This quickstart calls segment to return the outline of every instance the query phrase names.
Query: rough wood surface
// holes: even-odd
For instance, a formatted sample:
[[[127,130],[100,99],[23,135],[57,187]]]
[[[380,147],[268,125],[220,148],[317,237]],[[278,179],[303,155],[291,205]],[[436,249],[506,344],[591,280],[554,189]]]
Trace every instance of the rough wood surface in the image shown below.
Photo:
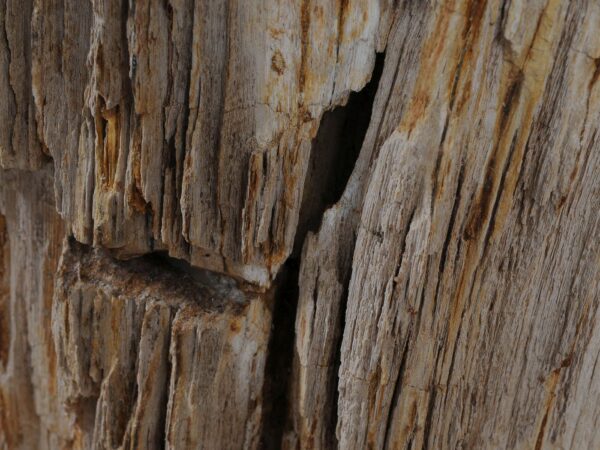
[[[27,166],[22,161],[41,159],[38,138],[54,160],[58,211],[79,241],[116,249],[121,256],[139,255],[157,249],[168,249],[172,255],[267,286],[290,253],[293,245],[311,143],[324,110],[344,102],[351,90],[358,90],[369,80],[377,51],[384,47],[390,9],[386,1],[280,2],[265,6],[261,2],[195,1],[187,0],[130,2],[126,0],[26,0],[22,7],[11,1],[4,6],[8,20],[3,20],[7,44],[1,48],[8,70],[2,92],[17,99],[5,107],[6,124],[14,122],[14,129],[4,126],[7,143],[2,145],[4,167]]]
[[[205,272],[187,273],[164,262],[146,258],[125,262],[117,262],[102,253],[83,248],[80,244],[66,244],[58,272],[53,309],[53,331],[58,360],[59,395],[69,411],[75,411],[72,439],[82,448],[159,448],[165,441],[168,448],[256,448],[259,439],[265,357],[271,322],[267,303],[259,296],[249,296],[238,290],[230,281]]]
[[[600,5],[592,0],[277,0],[272,2],[220,0],[2,0],[0,8],[0,449],[119,448],[455,449],[600,448],[600,315],[600,86]]]
[[[0,212],[2,228],[2,287],[0,291],[0,337],[0,448],[57,448],[61,443],[54,440],[54,435],[63,433],[69,426],[62,414],[62,408],[56,401],[57,366],[56,355],[53,343],[51,314],[54,282],[64,231],[64,227],[54,207],[50,171],[30,172],[12,170],[0,172]]]

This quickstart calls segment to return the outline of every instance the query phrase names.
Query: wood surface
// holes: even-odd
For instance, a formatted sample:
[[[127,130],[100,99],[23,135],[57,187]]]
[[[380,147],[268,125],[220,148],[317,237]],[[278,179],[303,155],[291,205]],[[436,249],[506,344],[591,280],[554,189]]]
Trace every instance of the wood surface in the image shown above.
[[[600,3],[590,0],[0,0],[0,449],[536,449],[600,449],[600,102]]]

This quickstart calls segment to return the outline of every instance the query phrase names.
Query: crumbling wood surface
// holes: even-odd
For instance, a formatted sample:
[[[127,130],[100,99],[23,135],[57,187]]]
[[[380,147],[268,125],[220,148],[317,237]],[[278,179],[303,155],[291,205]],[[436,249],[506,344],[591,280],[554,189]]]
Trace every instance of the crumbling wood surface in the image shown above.
[[[2,0],[0,6],[0,449],[246,449],[265,448],[310,449],[600,448],[600,136],[600,33],[600,4],[591,0],[275,0],[270,2],[221,0]]]

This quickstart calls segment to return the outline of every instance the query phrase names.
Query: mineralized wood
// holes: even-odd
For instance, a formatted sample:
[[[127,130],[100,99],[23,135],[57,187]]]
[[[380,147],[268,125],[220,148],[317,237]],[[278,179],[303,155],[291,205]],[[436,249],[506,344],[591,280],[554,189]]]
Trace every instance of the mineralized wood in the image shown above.
[[[266,6],[260,2],[198,1],[187,0],[130,2],[123,0],[52,0],[25,0],[21,21],[4,20],[10,48],[23,41],[31,44],[31,53],[21,57],[7,49],[3,53],[9,67],[25,65],[21,70],[30,78],[9,74],[3,92],[8,96],[16,88],[23,93],[22,108],[37,113],[29,119],[32,142],[40,138],[54,160],[58,207],[72,233],[81,241],[116,249],[121,256],[132,256],[163,248],[202,267],[225,271],[266,287],[292,250],[311,145],[324,110],[344,102],[351,90],[359,90],[369,79],[375,60],[375,50],[383,49],[391,10],[385,1],[279,2]],[[3,145],[4,151],[24,160],[29,147],[18,141],[13,146]],[[19,127],[25,120],[17,117],[14,121]]]
[[[0,449],[63,448],[270,448],[309,449],[600,448],[600,375],[596,368],[600,351],[600,145],[597,137],[600,120],[600,6],[592,0],[399,0],[277,0],[272,2],[220,0],[7,0],[0,3]]]
[[[168,448],[256,448],[259,435],[265,358],[270,326],[270,312],[261,296],[247,296],[227,280],[206,272],[184,272],[159,260],[147,259],[118,262],[98,251],[93,251],[74,243],[66,243],[58,274],[53,311],[53,331],[58,360],[59,394],[69,411],[75,411],[73,437],[81,448],[159,448],[166,442]]]
[[[57,384],[57,361],[53,343],[51,314],[53,293],[53,283],[60,253],[60,248],[64,233],[64,227],[54,207],[50,171],[28,172],[16,170],[0,172],[0,226],[2,254],[0,300],[0,447],[9,449],[48,448],[59,448],[66,443],[62,438],[70,426],[64,415],[62,407],[56,400]]]
[[[297,322],[297,353],[292,442],[304,448],[329,448],[331,432],[322,434],[330,419],[337,385],[335,377],[324,377],[334,360],[335,329],[344,291],[339,282],[352,267],[341,356],[336,432],[340,448],[417,448],[576,447],[597,445],[596,413],[588,413],[571,382],[597,393],[598,376],[584,362],[598,358],[593,330],[598,327],[598,177],[588,178],[599,166],[593,114],[599,114],[596,89],[598,43],[590,36],[599,11],[594,4],[569,5],[554,3],[535,9],[540,30],[524,30],[519,3],[512,2],[505,12],[500,4],[466,4],[452,15],[442,7],[406,4],[390,34],[384,69],[369,130],[359,160],[342,200],[325,214],[319,234],[305,243]],[[512,46],[530,49],[532,56],[514,54]],[[582,418],[570,420],[564,414],[567,406]],[[349,229],[359,229],[356,245]],[[475,128],[469,118],[481,118]],[[352,266],[346,255],[354,250]]]
[[[598,279],[598,177],[591,174],[599,168],[595,123],[599,108],[595,83],[596,67],[593,58],[600,47],[592,26],[600,11],[595,4],[550,2],[537,10],[537,29],[520,37],[512,35],[522,17],[516,2],[501,10],[492,3],[468,5],[452,14],[441,8],[422,8],[424,33],[418,66],[409,69],[418,74],[406,111],[380,150],[365,197],[355,251],[341,355],[337,430],[341,446],[407,447],[411,445],[436,447],[576,447],[598,445],[594,421],[566,419],[566,409],[585,410],[575,386],[582,383],[594,392],[598,378],[581,363],[598,355],[592,332],[597,327]]]

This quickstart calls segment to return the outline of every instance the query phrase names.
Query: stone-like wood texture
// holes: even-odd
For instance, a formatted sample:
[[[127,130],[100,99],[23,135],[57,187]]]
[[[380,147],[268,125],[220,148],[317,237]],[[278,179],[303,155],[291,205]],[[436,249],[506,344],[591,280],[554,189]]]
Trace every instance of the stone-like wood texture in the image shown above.
[[[4,167],[36,167],[47,152],[54,160],[57,206],[71,232],[82,242],[114,249],[123,257],[161,249],[200,266],[226,271],[266,287],[289,255],[293,244],[311,145],[324,110],[344,102],[351,90],[361,89],[371,76],[377,50],[383,50],[390,19],[389,1],[253,2],[172,0],[168,1],[80,0],[10,0],[2,6],[5,43],[0,49],[4,67],[0,94],[11,101],[2,106],[4,136],[0,150]]]
[[[54,207],[52,185],[49,171],[29,172],[11,170],[0,172],[0,245],[2,249],[0,296],[0,448],[15,449],[46,448],[59,448],[65,443],[59,438],[68,429],[69,425],[62,413],[61,405],[56,402],[57,384],[57,360],[53,343],[51,315],[54,279],[65,229]]]
[[[269,306],[260,295],[251,296],[238,290],[233,283],[208,272],[186,272],[150,257],[126,262],[118,262],[102,253],[72,243],[66,245],[59,268],[52,314],[54,338],[58,360],[59,396],[69,411],[75,412],[72,439],[82,448],[162,448],[166,442],[167,448],[257,448],[260,431],[264,366],[271,323]]]
[[[233,280],[207,271],[190,269],[184,262],[173,266],[157,255],[123,262],[112,259],[102,250],[92,250],[83,245],[63,240],[65,229],[54,207],[50,170],[31,172],[12,170],[0,173],[0,246],[1,250],[0,297],[0,448],[17,449],[163,448],[166,442],[169,448],[257,448],[260,436],[264,367],[271,324],[271,300],[263,294],[240,291]]]
[[[600,151],[596,136],[600,105],[597,83],[600,43],[594,30],[600,11],[595,2],[403,2],[389,37],[384,69],[375,100],[371,123],[352,177],[340,202],[325,213],[320,231],[305,242],[301,272],[291,428],[284,443],[293,448],[329,448],[334,429],[341,448],[593,448],[599,445],[597,401],[600,393],[600,378],[594,369],[600,350],[598,338],[599,262]],[[345,317],[342,342],[337,334],[343,313]],[[336,352],[342,355],[337,378]]]
[[[276,441],[288,449],[600,448],[600,375],[596,369],[600,349],[600,145],[597,137],[600,120],[600,6],[594,0],[341,0],[211,1],[189,0],[4,0],[0,8],[0,448],[259,448]],[[274,280],[296,280],[279,274],[298,263],[298,302],[293,345],[285,414],[265,420],[274,405],[264,381],[285,382],[269,371],[267,359],[283,359],[269,346],[274,302],[292,302]],[[341,159],[352,164],[348,141],[338,136],[366,120],[368,127],[348,183],[333,165]],[[362,90],[368,100],[356,106],[350,92]]]

